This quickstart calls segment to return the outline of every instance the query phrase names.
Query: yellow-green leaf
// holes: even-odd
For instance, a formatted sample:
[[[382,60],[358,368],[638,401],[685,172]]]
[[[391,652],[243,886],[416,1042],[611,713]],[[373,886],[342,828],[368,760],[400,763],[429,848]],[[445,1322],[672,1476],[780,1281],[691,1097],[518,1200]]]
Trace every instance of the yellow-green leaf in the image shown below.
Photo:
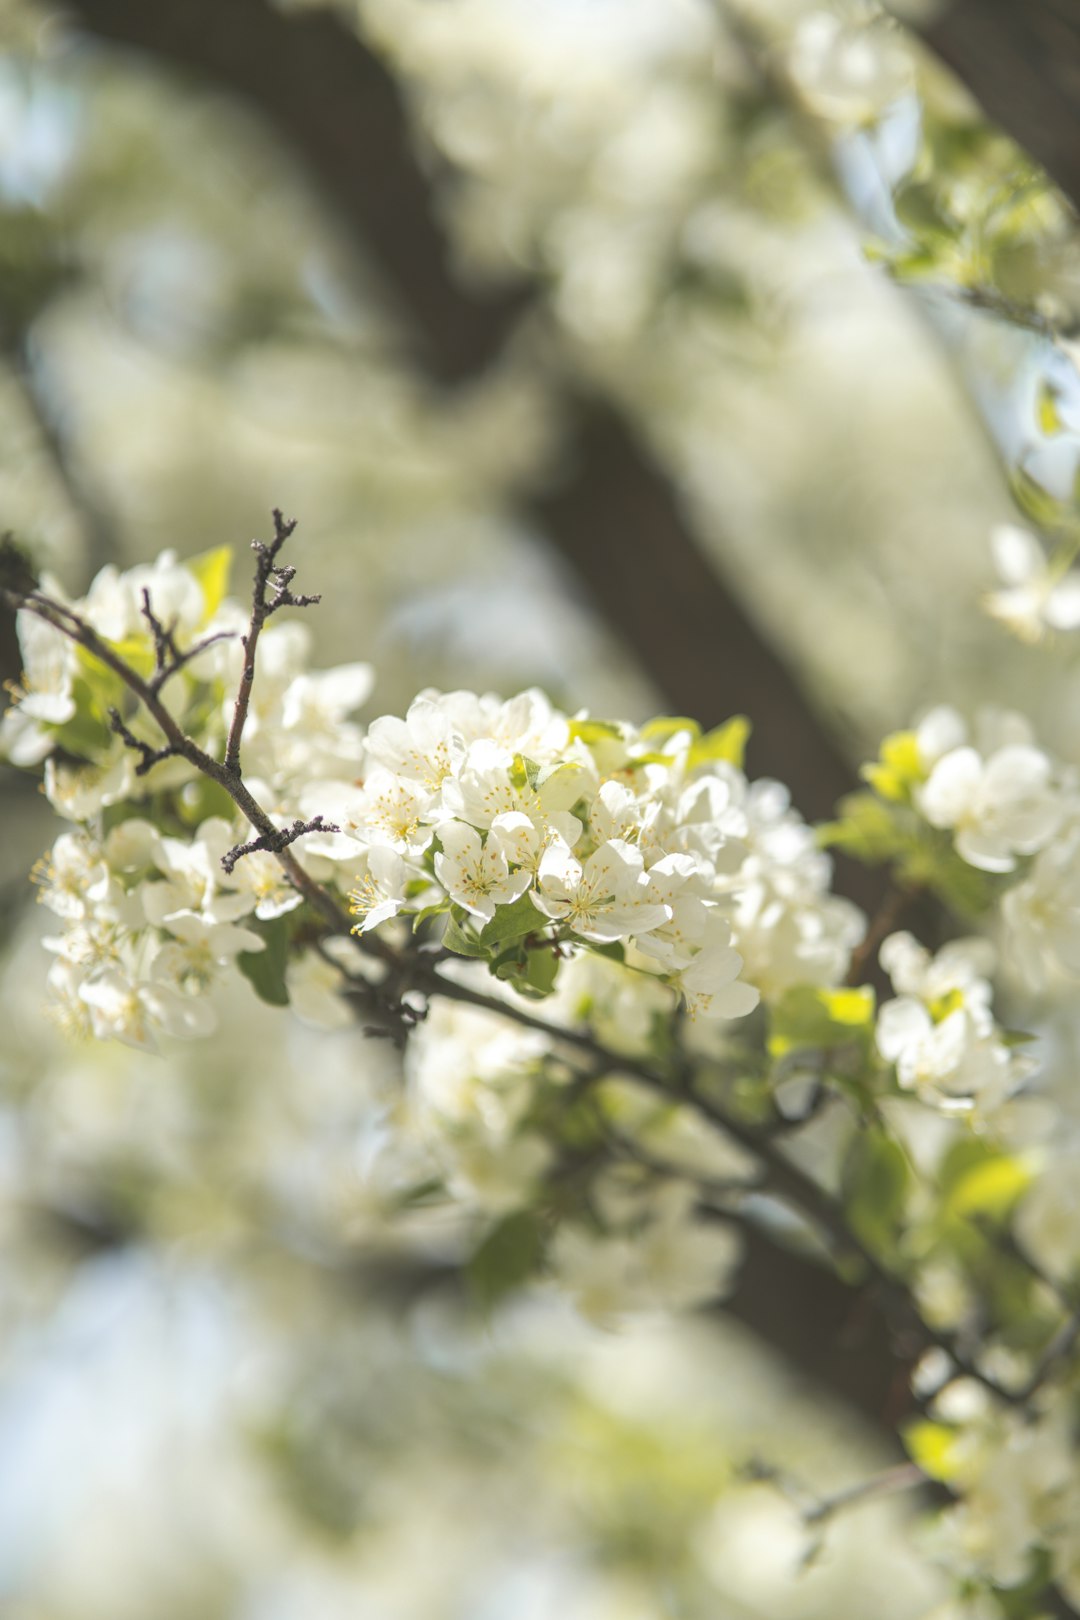
[[[202,553],[188,560],[185,566],[197,581],[202,591],[204,604],[204,623],[214,616],[228,591],[233,550],[228,546],[221,546]]]
[[[705,763],[716,762],[725,762],[741,769],[744,761],[746,745],[751,732],[751,724],[746,716],[736,715],[720,726],[701,737],[693,743],[687,760],[691,768]]]
[[[953,1430],[942,1424],[923,1419],[908,1425],[903,1433],[904,1442],[913,1461],[931,1478],[945,1482],[955,1479],[958,1473],[957,1436]]]

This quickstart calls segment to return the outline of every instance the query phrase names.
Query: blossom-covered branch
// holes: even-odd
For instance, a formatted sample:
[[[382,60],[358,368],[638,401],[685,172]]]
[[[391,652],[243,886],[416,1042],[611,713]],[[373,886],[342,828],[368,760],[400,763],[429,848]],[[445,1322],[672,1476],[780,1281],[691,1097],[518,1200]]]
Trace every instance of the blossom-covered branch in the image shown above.
[[[1075,970],[1077,797],[1071,774],[1042,750],[1017,716],[984,717],[974,734],[948,709],[891,738],[836,822],[814,832],[775,782],[749,782],[742,771],[743,719],[705,733],[689,719],[663,717],[643,726],[559,713],[538,691],[511,698],[422,692],[404,717],[385,716],[361,730],[350,717],[371,688],[365,664],[312,673],[302,625],[270,622],[279,607],[304,605],[279,554],[292,529],[275,513],[274,541],[259,545],[250,613],[227,600],[225,553],[100,576],[77,605],[7,553],[4,592],[18,612],[26,675],[1,731],[10,759],[43,769],[50,801],[71,823],[37,873],[43,901],[61,922],[50,980],[59,1015],[73,1031],[142,1046],[211,1032],[215,998],[247,980],[264,999],[331,1026],[352,1018],[395,1039],[407,1070],[405,1121],[433,1158],[440,1195],[473,1216],[486,1298],[545,1273],[597,1318],[720,1298],[731,1285],[747,1225],[764,1219],[865,1287],[892,1326],[899,1356],[918,1367],[907,1411],[924,1414],[909,1440],[921,1472],[945,1479],[964,1511],[982,1488],[981,1464],[952,1460],[952,1435],[1059,1433],[1077,1373],[1074,1297],[1032,1239],[1012,1233],[1035,1203],[1022,1120],[1036,1069],[1021,1036],[997,1023],[991,979],[1000,958],[1036,982]],[[830,890],[829,842],[891,868],[896,902],[871,924]],[[933,953],[896,925],[907,895],[934,892],[979,933]],[[896,991],[880,1005],[864,978],[876,952]]]

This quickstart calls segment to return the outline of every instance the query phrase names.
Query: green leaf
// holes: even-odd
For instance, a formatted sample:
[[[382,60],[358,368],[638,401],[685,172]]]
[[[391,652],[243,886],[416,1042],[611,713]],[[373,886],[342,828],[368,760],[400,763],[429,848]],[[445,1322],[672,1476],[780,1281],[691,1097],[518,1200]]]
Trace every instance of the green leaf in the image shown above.
[[[84,676],[75,676],[72,685],[72,696],[76,706],[75,712],[68,721],[46,727],[57,746],[76,758],[94,760],[109,749],[113,740],[113,735],[107,720],[102,712],[98,696],[90,682]]]
[[[789,989],[771,1011],[768,1050],[772,1057],[782,1057],[793,1051],[830,1049],[855,1042],[863,1046],[868,1045],[875,1013],[875,994],[871,987],[828,989],[810,986],[796,986]]]
[[[443,899],[421,909],[414,914],[412,921],[412,930],[414,935],[425,922],[434,917],[444,915],[448,912],[450,904],[448,900]]]
[[[944,202],[930,181],[912,180],[900,185],[894,195],[894,205],[897,217],[901,224],[919,240],[949,239],[957,227],[945,210]]]
[[[479,939],[490,950],[497,952],[510,943],[539,930],[547,924],[547,920],[526,893],[513,903],[497,907],[493,918],[480,930]]]
[[[472,926],[464,923],[464,918],[468,915],[459,908],[453,907],[449,914],[442,940],[443,945],[449,950],[461,956],[486,960],[490,954],[487,948],[482,944]]]
[[[640,735],[644,740],[653,741],[661,745],[679,732],[688,731],[694,741],[701,737],[701,725],[689,717],[659,716],[645,723],[640,729]]]
[[[899,1144],[882,1129],[874,1126],[864,1129],[853,1142],[844,1167],[844,1187],[849,1221],[856,1236],[875,1252],[888,1251],[894,1247],[901,1231],[912,1178],[907,1158]]]
[[[511,766],[510,775],[512,784],[520,791],[527,789],[535,790],[540,776],[540,766],[534,761],[518,753],[514,758]]]
[[[751,733],[751,724],[746,716],[736,715],[720,726],[698,739],[691,747],[688,758],[690,768],[709,762],[725,762],[741,769],[744,761],[746,745]]]
[[[926,772],[921,760],[916,733],[911,730],[888,735],[881,744],[879,760],[863,767],[860,773],[880,796],[888,800],[906,803],[911,802],[913,788],[925,780]]]
[[[542,999],[553,991],[558,971],[559,959],[553,947],[539,945],[532,949],[508,948],[492,965],[492,972],[496,978],[511,985],[521,994],[530,999]]]
[[[840,819],[817,828],[817,841],[823,848],[836,847],[867,864],[880,864],[893,858],[905,845],[905,838],[890,807],[870,792],[847,795],[839,804]]]
[[[956,1142],[946,1155],[941,1172],[942,1211],[946,1216],[979,1217],[998,1222],[1005,1221],[1033,1178],[1034,1170],[1022,1157],[1005,1154],[977,1138],[969,1137]]]
[[[188,560],[185,566],[199,584],[203,594],[204,608],[203,622],[210,620],[218,610],[228,590],[233,550],[228,546],[221,546],[202,553]]]
[[[523,993],[529,994],[532,999],[542,999],[552,993],[554,989],[560,963],[559,958],[554,949],[532,949],[527,954],[527,963]]]
[[[569,725],[569,733],[571,740],[581,740],[589,747],[604,742],[614,740],[620,741],[624,738],[621,728],[615,723],[588,718],[570,720]]]
[[[290,914],[267,921],[245,919],[244,924],[264,940],[265,948],[260,952],[247,952],[239,954],[236,959],[238,967],[252,985],[260,999],[273,1006],[288,1006],[289,1000],[285,977],[285,970],[288,962],[292,923]]]
[[[490,1229],[468,1263],[466,1275],[471,1292],[483,1309],[490,1310],[503,1298],[526,1282],[536,1269],[543,1251],[543,1233],[536,1214],[529,1211],[517,1211],[506,1216]]]

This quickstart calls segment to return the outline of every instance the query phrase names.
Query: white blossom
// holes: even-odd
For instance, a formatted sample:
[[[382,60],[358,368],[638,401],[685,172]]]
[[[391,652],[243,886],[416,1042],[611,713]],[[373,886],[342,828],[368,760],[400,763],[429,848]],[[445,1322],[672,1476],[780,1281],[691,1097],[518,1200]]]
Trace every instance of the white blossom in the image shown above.
[[[1053,782],[1053,765],[1046,754],[1027,743],[1007,743],[985,756],[970,744],[954,748],[940,756],[916,796],[920,809],[933,826],[953,831],[957,852],[973,866],[989,872],[1009,872],[1015,868],[1017,855],[1031,855],[1046,844],[1062,822],[1063,804]]]
[[[436,875],[450,897],[470,913],[486,922],[492,920],[497,906],[512,903],[523,895],[532,880],[529,870],[511,872],[498,833],[489,834],[484,843],[477,831],[463,822],[443,822],[438,829],[443,852],[435,855]]]
[[[1031,642],[1039,640],[1048,629],[1068,631],[1080,628],[1080,573],[1072,572],[1062,575],[1050,565],[1038,541],[1030,532],[1011,525],[1000,525],[991,532],[991,543],[995,565],[1005,587],[986,595],[985,609],[1022,639]]]
[[[669,919],[665,906],[650,901],[641,853],[622,840],[612,840],[600,846],[581,863],[562,840],[556,840],[545,849],[538,871],[539,884],[532,897],[539,910],[553,921],[561,922],[583,938],[603,942],[627,938],[663,924]]]

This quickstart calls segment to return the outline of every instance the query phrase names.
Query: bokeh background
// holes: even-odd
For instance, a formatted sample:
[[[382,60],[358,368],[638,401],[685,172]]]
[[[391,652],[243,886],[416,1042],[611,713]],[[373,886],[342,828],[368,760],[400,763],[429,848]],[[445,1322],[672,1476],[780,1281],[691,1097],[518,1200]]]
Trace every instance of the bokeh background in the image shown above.
[[[991,265],[977,298],[942,246],[935,265],[906,263],[913,227],[894,194],[931,131],[978,131],[1006,175],[1018,156],[918,43],[864,7],[763,0],[730,10],[706,0],[393,0],[279,6],[257,0],[78,0],[67,7],[2,0],[0,15],[0,500],[1,519],[74,594],[102,567],[234,542],[242,591],[245,546],[277,505],[296,518],[303,587],[320,591],[318,661],[371,660],[378,675],[369,715],[400,711],[423,685],[508,691],[536,682],[566,706],[639,719],[654,711],[755,718],[749,768],[787,780],[806,814],[824,817],[882,736],[934,702],[1008,702],[1031,712],[1048,743],[1076,756],[1076,663],[1009,640],[978,606],[995,581],[987,535],[1023,501],[1056,522],[1076,480],[1080,409],[1070,346]],[[68,1045],[43,1013],[46,964],[26,872],[53,832],[35,786],[3,767],[0,1085],[0,1612],[14,1620],[487,1620],[920,1616],[944,1595],[911,1504],[868,1504],[815,1547],[783,1492],[746,1474],[762,1458],[827,1492],[892,1461],[882,1390],[813,1356],[813,1305],[769,1275],[723,1311],[601,1332],[541,1288],[492,1316],[467,1297],[440,1212],[396,1207],[404,1169],[392,1124],[402,1082],[397,1056],[350,1030],[317,1034],[288,1012],[229,1006],[213,1049],[146,1055]],[[1040,199],[1037,279],[1067,312],[1080,284],[1072,229]],[[851,1367],[873,1355],[850,1323]],[[5,626],[5,676],[17,674],[17,647]]]

